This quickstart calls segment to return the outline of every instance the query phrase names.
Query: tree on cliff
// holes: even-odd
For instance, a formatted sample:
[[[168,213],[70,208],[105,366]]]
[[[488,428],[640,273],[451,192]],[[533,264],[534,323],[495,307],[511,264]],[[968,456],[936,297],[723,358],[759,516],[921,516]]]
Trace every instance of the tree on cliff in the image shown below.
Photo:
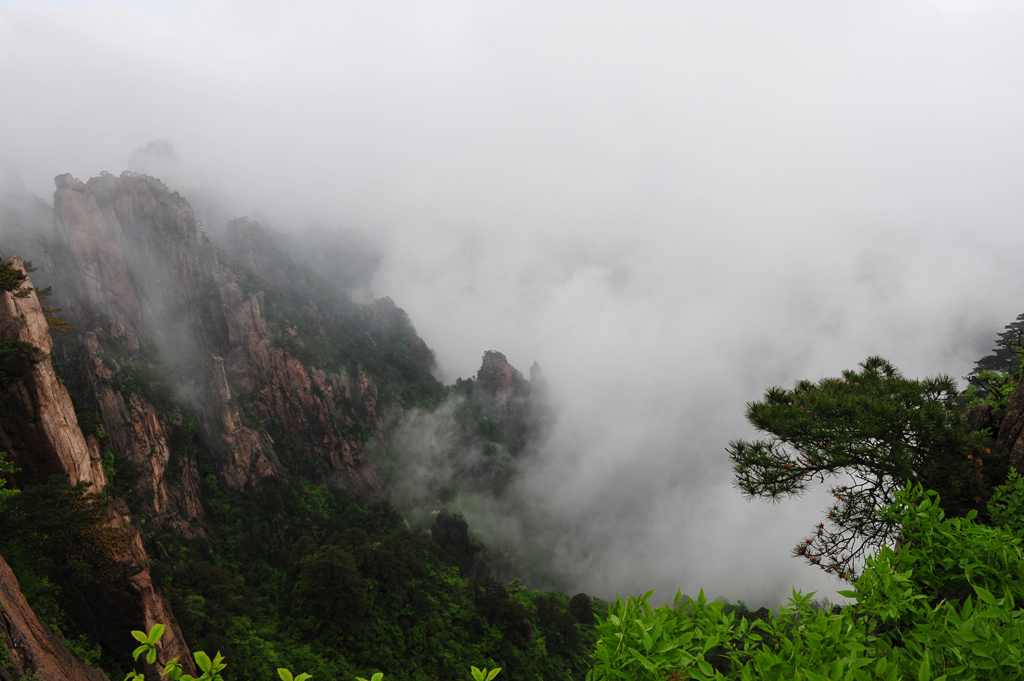
[[[842,578],[853,579],[855,565],[871,550],[896,541],[899,528],[877,511],[893,503],[895,493],[911,482],[939,492],[946,512],[956,516],[981,506],[990,482],[999,482],[999,466],[986,448],[983,434],[970,432],[963,424],[956,384],[946,375],[922,380],[905,379],[893,365],[878,356],[861,363],[859,371],[846,370],[841,377],[798,382],[793,390],[770,388],[762,401],[748,404],[746,418],[769,438],[752,442],[736,440],[728,446],[737,486],[745,495],[776,501],[783,497],[800,495],[814,483],[841,476],[845,483],[830,488],[835,500],[811,535],[796,546],[794,554]]]
[[[973,376],[986,371],[1013,374],[1021,368],[1021,352],[1024,347],[1024,313],[1022,313],[1001,332],[997,336],[995,343],[996,347],[987,355],[975,362],[975,368],[972,372]]]
[[[20,297],[24,297],[32,289],[26,290],[23,294],[18,290],[27,278],[26,273],[14,267],[8,262],[0,261],[0,290],[5,291],[11,291]]]

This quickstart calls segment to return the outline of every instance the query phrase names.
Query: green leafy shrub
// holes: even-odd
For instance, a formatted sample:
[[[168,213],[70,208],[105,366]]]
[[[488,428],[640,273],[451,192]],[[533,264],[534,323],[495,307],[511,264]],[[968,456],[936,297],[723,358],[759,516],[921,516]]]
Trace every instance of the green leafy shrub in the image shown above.
[[[198,651],[193,654],[197,666],[203,673],[199,678],[184,673],[178,657],[174,658],[165,664],[160,676],[169,678],[173,681],[224,681],[220,673],[227,667],[224,657],[218,652],[212,660],[206,652]],[[145,656],[145,662],[152,665],[156,663],[158,654],[157,646],[165,631],[165,625],[159,623],[154,625],[148,633],[137,630],[131,632],[133,637],[141,644],[133,651],[133,659],[137,661],[140,657]],[[502,668],[478,668],[471,665],[470,672],[474,681],[493,681]],[[295,675],[287,668],[277,668],[277,673],[281,681],[307,681],[314,677],[306,672]],[[144,675],[134,670],[127,674],[124,681],[144,681]],[[373,674],[370,681],[383,681],[383,672]],[[368,681],[361,677],[356,677],[357,681]]]
[[[0,291],[14,291],[20,287],[27,277],[25,273],[15,268],[8,262],[0,261]]]
[[[838,611],[815,608],[812,595],[795,592],[788,605],[753,622],[726,610],[723,603],[707,603],[702,592],[696,601],[677,595],[674,605],[652,608],[648,602],[652,593],[617,601],[599,627],[600,635],[588,681],[611,679],[687,679],[855,681],[908,679],[1018,679],[1024,659],[1024,612],[1020,609],[1024,578],[1021,538],[1008,528],[978,525],[975,516],[947,519],[938,504],[937,494],[917,486],[896,494],[896,502],[887,510],[888,520],[901,522],[904,545],[897,552],[886,546],[870,557],[853,590],[839,592],[857,602]],[[1021,487],[1015,482],[1000,489],[1002,503],[1024,503]]]

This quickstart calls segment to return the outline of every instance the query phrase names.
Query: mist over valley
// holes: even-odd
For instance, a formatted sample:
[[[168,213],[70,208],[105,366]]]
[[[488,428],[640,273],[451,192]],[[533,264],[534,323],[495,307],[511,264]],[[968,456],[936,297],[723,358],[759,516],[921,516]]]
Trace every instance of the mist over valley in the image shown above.
[[[156,480],[141,507],[188,535],[209,511],[208,474],[225,490],[247,494],[271,477],[297,475],[395,506],[412,529],[444,528],[463,575],[613,599],[654,589],[659,604],[681,591],[774,607],[798,588],[835,601],[842,582],[791,555],[830,498],[822,484],[798,500],[749,501],[737,490],[727,445],[758,436],[744,412],[770,388],[836,376],[879,354],[910,378],[967,377],[1022,307],[1023,90],[1014,81],[1024,63],[1024,10],[1000,3],[923,0],[827,8],[815,3],[406,3],[0,3],[0,255],[33,260],[36,289],[46,286],[85,339],[82,320],[102,320],[93,339],[57,342],[54,363],[63,352],[108,367],[85,371],[103,423],[102,381],[127,414],[149,399],[152,421],[189,446],[180,485]],[[336,528],[333,542],[359,560],[362,541]],[[464,544],[447,514],[464,518],[474,545]],[[166,406],[139,387],[162,381]],[[300,587],[279,607],[305,608]],[[208,471],[195,451],[214,451]]]

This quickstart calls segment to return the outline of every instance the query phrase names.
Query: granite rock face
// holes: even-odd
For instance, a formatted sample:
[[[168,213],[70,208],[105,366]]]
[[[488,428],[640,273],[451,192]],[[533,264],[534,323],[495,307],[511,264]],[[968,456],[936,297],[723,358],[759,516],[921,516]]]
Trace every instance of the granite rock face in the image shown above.
[[[110,523],[129,534],[129,548],[121,558],[124,580],[73,594],[94,638],[126,664],[133,644],[128,631],[166,624],[159,661],[179,657],[190,666],[192,658],[164,593],[153,584],[141,522],[200,543],[207,541],[205,494],[218,487],[234,494],[256,491],[269,479],[295,475],[329,484],[373,502],[385,495],[365,452],[368,439],[387,436],[388,424],[402,421],[403,400],[433,399],[441,388],[430,373],[434,356],[417,335],[404,312],[386,298],[367,305],[337,301],[326,288],[306,296],[308,283],[268,244],[257,243],[261,233],[255,222],[235,221],[231,253],[213,244],[187,201],[154,178],[131,173],[103,174],[84,183],[67,174],[55,178],[52,233],[41,239],[40,251],[60,313],[75,328],[52,339],[46,314],[29,280],[22,291],[0,294],[0,337],[31,344],[31,371],[3,386],[0,402],[0,446],[19,469],[14,486],[32,486],[56,474],[111,494]],[[9,641],[39,638],[25,627],[6,622]],[[105,678],[79,675],[61,658],[52,678]],[[130,488],[115,464],[119,460],[132,472]],[[18,662],[25,669],[42,669],[31,655]],[[398,393],[414,383],[412,398]],[[11,258],[13,267],[24,270],[21,259]],[[326,360],[325,342],[334,346]]]
[[[383,494],[372,470],[364,461],[364,438],[349,437],[353,418],[336,405],[355,402],[363,421],[377,433],[382,428],[373,380],[359,369],[353,377],[321,370],[286,352],[268,330],[263,292],[252,287],[207,237],[187,201],[153,178],[127,173],[118,177],[106,173],[83,184],[69,175],[57,176],[54,199],[55,233],[46,260],[67,317],[81,330],[76,351],[87,359],[87,379],[105,429],[115,446],[143,469],[150,513],[188,532],[201,532],[202,518],[199,477],[194,458],[177,446],[183,428],[196,430],[196,443],[213,455],[217,476],[228,488],[238,490],[293,471],[282,451],[301,452],[303,473],[323,479],[331,478],[353,493],[374,497]],[[133,372],[157,377],[162,395],[149,394],[131,381]]]
[[[48,329],[48,321],[29,278],[17,290],[0,293],[0,339],[32,343],[34,364],[30,373],[6,386],[0,396],[0,445],[20,470],[16,478],[21,486],[44,481],[53,475],[65,475],[71,484],[87,483],[90,491],[102,491],[108,483],[100,452],[100,443],[95,435],[85,435],[79,425],[73,403],[65,386],[55,375],[50,356],[53,345]],[[98,616],[97,637],[113,649],[129,647],[131,640],[123,640],[125,622],[134,628],[146,628],[157,622],[169,624],[163,643],[163,652],[173,656],[189,657],[189,653],[164,595],[153,587],[139,526],[132,517],[123,501],[112,504],[108,523],[130,535],[130,548],[120,559],[126,579],[122,586],[100,585],[82,592],[82,598],[93,612],[104,612],[105,617]],[[22,640],[42,641],[33,628],[32,618],[17,620],[30,629],[15,628]],[[24,264],[18,257],[6,261],[13,267],[25,272]],[[66,665],[63,656],[52,665]],[[48,678],[66,678],[55,674]],[[61,646],[66,657],[71,655]],[[92,678],[80,675],[73,678]]]
[[[542,437],[550,415],[546,399],[546,386],[539,366],[535,363],[531,368],[531,377],[528,381],[522,373],[513,367],[502,353],[494,351],[486,351],[476,378],[478,393],[490,416],[501,424],[505,441],[514,455],[525,449],[530,438]]]
[[[0,339],[30,343],[35,349],[30,352],[35,368],[29,375],[6,388],[0,408],[0,446],[25,473],[39,481],[45,481],[52,474],[68,474],[71,483],[88,482],[98,491],[105,486],[106,480],[97,443],[88,441],[81,431],[67,390],[55,375],[50,357],[52,346],[47,320],[30,280],[26,279],[16,291],[0,293]],[[15,269],[25,272],[24,263],[16,256],[6,261]]]
[[[1024,470],[1024,379],[1015,390],[999,425],[996,447],[1007,455],[1009,466],[1015,467],[1019,471]]]

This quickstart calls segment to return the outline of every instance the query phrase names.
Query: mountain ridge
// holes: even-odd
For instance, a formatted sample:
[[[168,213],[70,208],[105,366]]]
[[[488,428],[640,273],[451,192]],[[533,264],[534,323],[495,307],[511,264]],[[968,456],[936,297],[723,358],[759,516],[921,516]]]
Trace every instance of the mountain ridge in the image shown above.
[[[39,235],[39,250],[58,309],[75,330],[50,336],[40,297],[27,279],[25,297],[5,292],[8,314],[0,319],[2,336],[35,346],[33,374],[10,385],[3,402],[13,404],[21,390],[22,414],[2,421],[2,442],[19,471],[13,478],[16,488],[27,489],[60,474],[109,500],[110,525],[128,532],[131,547],[120,558],[125,580],[91,591],[67,586],[62,601],[86,639],[102,645],[104,666],[129,666],[132,641],[126,631],[168,623],[159,661],[190,655],[174,611],[186,606],[186,620],[194,622],[194,607],[175,600],[174,580],[195,581],[193,559],[182,558],[195,550],[215,555],[229,505],[300,478],[362,500],[388,518],[387,492],[367,454],[369,442],[384,442],[412,411],[433,409],[450,394],[433,376],[433,355],[402,310],[389,297],[358,305],[279,249],[258,224],[246,219],[231,221],[218,244],[212,243],[186,200],[154,178],[133,173],[102,174],[83,183],[68,174],[55,177],[53,230]],[[469,399],[486,401],[483,408],[500,427],[489,434],[521,452],[533,413],[529,382],[498,353],[488,353]],[[516,563],[506,550],[491,567],[460,517],[443,515],[447,540],[467,562],[458,564],[480,579],[511,578]],[[70,452],[16,439],[22,423],[33,424]],[[473,479],[508,481],[507,464],[469,470]],[[295,539],[281,524],[267,530],[285,547]],[[30,412],[33,400],[56,410],[54,417]],[[12,257],[9,265],[28,274],[20,258]],[[407,602],[406,587],[399,588],[397,605]]]

